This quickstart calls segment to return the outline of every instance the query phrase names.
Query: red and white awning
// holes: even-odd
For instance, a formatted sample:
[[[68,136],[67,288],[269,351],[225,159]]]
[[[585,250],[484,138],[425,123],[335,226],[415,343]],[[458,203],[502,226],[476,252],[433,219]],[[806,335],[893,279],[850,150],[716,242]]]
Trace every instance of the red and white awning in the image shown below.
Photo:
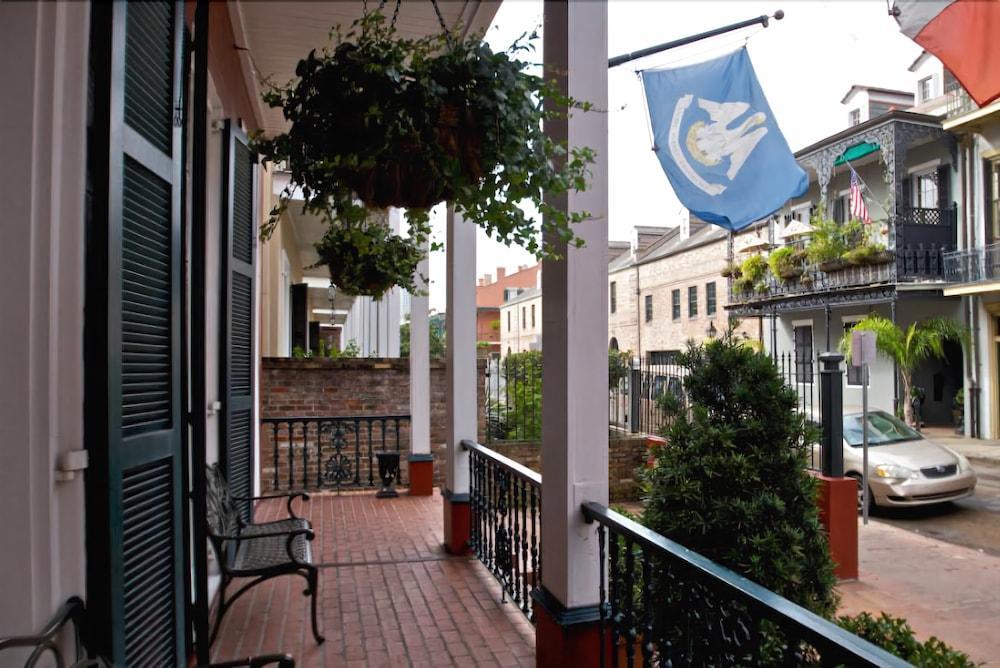
[[[981,107],[1000,97],[1000,0],[896,0],[897,20],[903,33],[937,57]]]

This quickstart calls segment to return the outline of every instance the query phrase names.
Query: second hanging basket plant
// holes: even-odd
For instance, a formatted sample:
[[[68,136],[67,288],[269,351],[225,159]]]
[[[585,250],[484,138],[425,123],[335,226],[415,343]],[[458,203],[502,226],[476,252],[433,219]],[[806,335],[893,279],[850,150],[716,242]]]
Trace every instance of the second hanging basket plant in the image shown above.
[[[448,30],[441,18],[442,32],[418,39],[402,38],[380,12],[371,12],[354,22],[346,34],[335,28],[333,48],[310,52],[296,67],[297,80],[264,94],[267,105],[281,109],[289,125],[288,131],[273,137],[256,137],[255,147],[265,161],[284,164],[291,178],[261,235],[268,237],[293,197],[304,199],[304,208],[327,219],[330,231],[317,248],[326,263],[335,261],[334,252],[349,254],[348,246],[354,242],[370,249],[384,243],[392,251],[356,253],[374,269],[392,257],[402,261],[376,285],[394,284],[413,289],[412,275],[404,276],[405,269],[415,266],[430,235],[429,208],[446,200],[466,219],[503,243],[521,245],[541,259],[555,255],[555,249],[540,240],[559,239],[579,245],[571,225],[590,216],[586,211],[568,212],[546,205],[541,198],[585,188],[588,169],[595,156],[590,148],[559,145],[543,132],[542,122],[566,116],[569,110],[591,108],[568,98],[553,85],[530,73],[518,54],[532,47],[519,41],[507,52],[493,52],[480,36],[462,39]],[[405,249],[387,233],[364,223],[372,212],[390,207],[406,208],[410,232]],[[540,225],[526,211],[544,212]]]

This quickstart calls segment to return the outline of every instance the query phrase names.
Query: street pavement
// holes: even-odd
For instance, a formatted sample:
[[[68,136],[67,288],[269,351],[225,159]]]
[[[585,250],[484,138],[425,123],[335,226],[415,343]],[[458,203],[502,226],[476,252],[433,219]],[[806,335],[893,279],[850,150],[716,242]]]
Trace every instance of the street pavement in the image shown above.
[[[997,630],[1000,617],[1000,557],[978,550],[956,545],[877,521],[863,526],[859,517],[860,571],[859,580],[839,583],[838,590],[842,597],[840,614],[853,614],[866,611],[876,614],[883,611],[906,619],[922,641],[933,635],[970,655],[972,659],[987,666],[1000,666],[1000,635]]]

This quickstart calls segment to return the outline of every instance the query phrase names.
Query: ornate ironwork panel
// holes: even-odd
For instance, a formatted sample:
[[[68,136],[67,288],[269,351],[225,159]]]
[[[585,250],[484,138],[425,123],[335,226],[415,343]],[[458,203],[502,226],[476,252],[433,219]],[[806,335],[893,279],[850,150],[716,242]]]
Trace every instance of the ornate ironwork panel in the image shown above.
[[[262,418],[262,453],[270,449],[270,457],[262,456],[261,481],[272,490],[308,490],[377,487],[379,483],[376,451],[389,451],[404,454],[409,452],[410,416],[355,416]],[[397,484],[405,484],[405,456],[402,460]]]

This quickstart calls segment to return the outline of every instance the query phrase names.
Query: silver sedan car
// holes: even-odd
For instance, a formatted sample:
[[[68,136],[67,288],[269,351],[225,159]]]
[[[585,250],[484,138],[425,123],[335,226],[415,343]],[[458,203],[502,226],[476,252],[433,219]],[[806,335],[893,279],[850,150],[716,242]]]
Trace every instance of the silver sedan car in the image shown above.
[[[944,446],[932,442],[891,414],[877,410],[868,412],[869,464],[868,468],[870,506],[897,507],[924,505],[958,500],[972,495],[977,481],[976,474],[964,456]],[[843,423],[844,457],[844,474],[858,481],[860,507],[862,495],[863,446],[863,414],[859,412],[845,412]]]

